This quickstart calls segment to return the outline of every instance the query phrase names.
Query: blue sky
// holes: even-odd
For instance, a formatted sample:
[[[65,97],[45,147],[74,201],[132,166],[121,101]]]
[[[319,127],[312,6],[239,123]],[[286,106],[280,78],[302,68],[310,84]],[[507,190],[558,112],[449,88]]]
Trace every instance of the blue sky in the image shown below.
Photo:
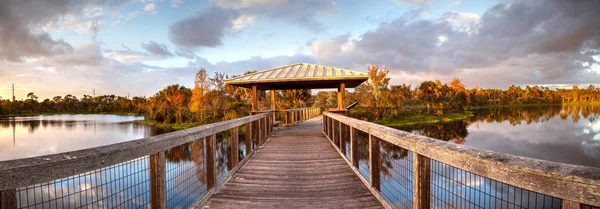
[[[17,87],[17,98],[24,98],[28,92],[34,92],[44,98],[71,93],[79,97],[96,89],[98,94],[137,95],[150,96],[167,85],[177,83],[191,87],[194,74],[202,66],[210,72],[223,72],[234,76],[249,70],[259,70],[300,62],[307,62],[364,71],[369,63],[379,63],[391,69],[392,84],[406,83],[416,85],[424,80],[435,79],[447,81],[455,77],[463,79],[467,87],[504,88],[512,84],[560,87],[575,85],[599,84],[600,34],[599,16],[600,5],[597,1],[581,2],[568,2],[557,0],[542,0],[522,1],[512,0],[490,1],[444,0],[366,0],[362,1],[340,0],[217,0],[201,1],[179,0],[137,0],[133,1],[99,0],[76,1],[58,0],[23,1],[9,0],[0,2],[0,86],[0,97],[10,98],[9,86],[14,82]]]

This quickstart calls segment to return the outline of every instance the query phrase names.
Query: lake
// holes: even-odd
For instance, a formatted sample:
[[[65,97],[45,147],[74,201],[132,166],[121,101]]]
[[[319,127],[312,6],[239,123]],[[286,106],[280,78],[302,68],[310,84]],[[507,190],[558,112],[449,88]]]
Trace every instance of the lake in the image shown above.
[[[600,106],[534,106],[517,108],[503,107],[484,109],[474,111],[475,116],[462,121],[439,124],[401,127],[400,129],[434,138],[474,147],[521,156],[571,164],[600,167]]]
[[[152,129],[135,121],[140,121],[145,118],[137,116],[99,115],[43,115],[41,116],[11,117],[0,118],[0,161],[30,157],[58,153],[71,151],[116,143],[141,138],[152,135]]]

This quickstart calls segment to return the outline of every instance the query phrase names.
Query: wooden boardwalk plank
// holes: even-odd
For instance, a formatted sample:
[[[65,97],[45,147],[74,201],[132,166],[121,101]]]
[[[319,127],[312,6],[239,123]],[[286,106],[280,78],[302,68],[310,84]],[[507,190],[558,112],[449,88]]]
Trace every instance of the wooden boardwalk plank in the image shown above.
[[[204,208],[383,208],[380,203],[354,173],[329,142],[322,134],[322,122],[320,118],[315,118],[294,126],[282,128],[274,133],[271,138],[232,178],[219,192],[212,197]]]

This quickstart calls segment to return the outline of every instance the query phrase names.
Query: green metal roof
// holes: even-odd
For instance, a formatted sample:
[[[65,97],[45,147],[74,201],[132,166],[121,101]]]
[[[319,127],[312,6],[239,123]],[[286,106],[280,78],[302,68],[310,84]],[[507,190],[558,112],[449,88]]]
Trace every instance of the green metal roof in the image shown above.
[[[262,90],[267,90],[274,89],[278,90],[287,89],[311,89],[334,88],[338,88],[340,83],[345,83],[347,88],[352,88],[357,86],[368,79],[368,75],[365,73],[344,69],[305,63],[298,63],[249,74],[236,77],[226,80],[226,84],[236,86],[250,88],[255,85]]]

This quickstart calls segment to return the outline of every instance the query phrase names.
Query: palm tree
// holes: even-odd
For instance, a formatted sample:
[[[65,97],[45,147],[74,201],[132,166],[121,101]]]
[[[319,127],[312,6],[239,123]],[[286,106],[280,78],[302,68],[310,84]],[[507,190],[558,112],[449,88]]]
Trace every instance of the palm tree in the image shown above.
[[[33,100],[37,101],[38,97],[33,93],[35,92],[31,92],[27,94],[27,98],[30,98],[28,99]]]

